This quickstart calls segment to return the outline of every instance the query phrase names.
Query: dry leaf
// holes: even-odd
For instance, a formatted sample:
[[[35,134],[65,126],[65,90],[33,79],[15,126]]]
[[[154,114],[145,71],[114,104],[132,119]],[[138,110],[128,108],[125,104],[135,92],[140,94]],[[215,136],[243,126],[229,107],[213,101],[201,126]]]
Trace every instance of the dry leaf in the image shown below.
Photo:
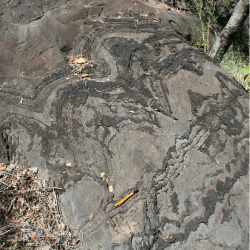
[[[19,220],[11,220],[12,223],[19,223],[21,221]]]
[[[36,233],[35,232],[31,232],[30,235],[30,237],[32,240],[36,238]]]
[[[74,63],[83,64],[81,63],[86,63],[87,61],[88,60],[84,58],[81,58],[73,60]]]
[[[65,225],[62,223],[58,225],[58,229],[61,231],[64,231],[65,229]]]
[[[7,166],[1,166],[0,169],[0,171],[4,171],[5,170]]]
[[[38,217],[43,215],[44,214],[40,212],[40,213],[35,214],[34,217]]]
[[[33,216],[33,214],[31,213],[27,213],[22,217],[24,218]]]
[[[89,75],[90,74],[82,74],[81,77],[85,77]]]
[[[55,209],[54,205],[50,204],[48,204],[49,209],[53,212],[51,213],[54,213],[54,207]]]
[[[113,190],[113,186],[109,186],[108,190],[109,188],[109,192],[111,192],[112,194]]]
[[[51,250],[52,249],[49,245],[45,245],[45,246],[38,248],[38,250]]]
[[[37,167],[32,167],[34,168],[29,168],[28,170],[33,173],[37,173],[38,171]]]
[[[17,200],[17,203],[20,203],[21,206],[23,206],[25,201],[23,197],[19,197]]]
[[[2,218],[3,224],[4,235],[6,242],[13,244],[19,243],[24,244],[24,249],[28,249],[30,245],[35,246],[34,249],[45,249],[49,250],[53,248],[49,246],[43,246],[48,243],[55,249],[59,249],[61,243],[58,241],[63,241],[67,247],[64,249],[69,249],[75,242],[74,235],[69,238],[69,228],[62,223],[60,215],[57,212],[57,198],[55,192],[51,193],[47,193],[45,183],[36,176],[37,172],[37,168],[32,168],[24,169],[20,168],[15,164],[11,164],[4,169],[4,164],[0,163],[0,167],[2,170],[4,177],[0,176],[1,180],[4,185],[0,185],[1,190],[1,210],[11,212]],[[11,230],[11,234],[5,234],[9,229]],[[6,185],[11,186],[6,191]],[[48,187],[48,190],[53,190],[53,188]],[[59,229],[57,228],[60,223]]]
[[[94,212],[93,214],[92,212],[89,217],[89,220],[92,221],[94,220],[95,216]]]

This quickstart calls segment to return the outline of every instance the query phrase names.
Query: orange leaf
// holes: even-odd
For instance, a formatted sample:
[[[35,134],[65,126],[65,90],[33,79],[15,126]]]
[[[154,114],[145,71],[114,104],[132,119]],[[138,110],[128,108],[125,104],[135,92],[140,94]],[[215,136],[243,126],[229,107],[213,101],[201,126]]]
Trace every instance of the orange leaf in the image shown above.
[[[19,223],[21,221],[19,220],[11,220],[11,223]]]
[[[1,166],[0,169],[0,171],[4,171],[6,168],[6,166]]]

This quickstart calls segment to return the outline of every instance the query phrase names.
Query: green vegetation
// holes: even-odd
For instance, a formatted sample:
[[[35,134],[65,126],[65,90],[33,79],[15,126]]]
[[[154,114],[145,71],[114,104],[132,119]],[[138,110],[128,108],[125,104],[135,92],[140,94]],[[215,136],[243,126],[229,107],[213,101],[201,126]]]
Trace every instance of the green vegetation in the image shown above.
[[[9,250],[13,250],[18,249],[18,243],[13,244],[15,245],[10,246],[6,247],[8,246],[5,247],[6,244],[4,242],[0,247],[0,249],[7,250],[8,249]]]
[[[249,65],[247,65],[242,71],[242,72],[244,76],[244,80],[250,81],[249,80],[250,73],[249,70]]]
[[[212,27],[212,25],[216,23],[218,18],[221,14],[222,13],[216,14],[216,2],[218,1],[213,0],[209,0],[205,1],[201,0],[191,0],[188,4],[189,9],[195,13],[199,19],[200,21],[201,26],[194,25],[194,36],[193,45],[197,47],[202,48],[207,54],[210,50],[210,37],[212,31],[216,36],[216,32]]]
[[[200,22],[200,26],[196,25],[194,27],[194,34],[193,45],[204,50],[208,54],[210,50],[210,37],[212,33],[218,37],[220,30],[216,30],[213,28],[216,23],[218,18],[223,12],[216,13],[216,0],[209,0],[205,1],[201,0],[190,0],[188,4],[189,9],[195,13],[198,18]],[[235,49],[232,44],[220,63],[220,65],[241,83],[247,91],[250,91],[249,80],[249,56],[244,55],[239,49]],[[244,46],[248,48],[249,35],[242,30],[242,34]],[[225,0],[225,8],[228,8],[231,4],[229,0]]]
[[[249,58],[248,56],[244,56],[239,50],[235,49],[234,49],[233,45],[231,45],[228,51],[224,56],[221,62],[220,63],[221,66],[225,69],[242,84],[247,91],[250,91],[249,80]]]

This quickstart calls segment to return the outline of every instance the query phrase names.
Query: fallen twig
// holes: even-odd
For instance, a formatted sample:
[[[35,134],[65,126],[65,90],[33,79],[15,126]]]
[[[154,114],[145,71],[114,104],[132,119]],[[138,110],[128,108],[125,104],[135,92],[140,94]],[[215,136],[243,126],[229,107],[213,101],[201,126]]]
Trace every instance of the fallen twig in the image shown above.
[[[66,249],[80,249],[76,244],[80,241],[72,236],[70,229],[63,223],[63,219],[59,212],[59,206],[56,194],[56,190],[63,191],[63,188],[55,187],[47,187],[44,181],[40,180],[37,174],[37,168],[32,168],[24,169],[20,168],[14,164],[7,166],[0,165],[1,169],[0,180],[0,216],[0,245],[0,249]]]
[[[16,192],[20,193],[24,193],[36,191],[43,191],[43,192],[47,191],[49,192],[55,190],[62,190],[62,191],[65,189],[57,187],[51,188],[47,187],[49,188],[38,188],[32,189],[18,190],[12,189],[14,190],[8,190],[0,191],[0,193],[9,193],[7,192],[11,193]]]

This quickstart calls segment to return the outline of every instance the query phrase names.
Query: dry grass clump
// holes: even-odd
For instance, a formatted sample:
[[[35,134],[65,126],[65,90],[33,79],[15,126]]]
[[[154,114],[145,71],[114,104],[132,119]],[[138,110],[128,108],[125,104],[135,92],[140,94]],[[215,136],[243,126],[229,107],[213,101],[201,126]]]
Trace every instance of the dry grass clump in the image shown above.
[[[23,169],[14,164],[11,164],[7,166],[0,164],[0,249],[37,249],[41,250],[60,249],[78,249],[77,244],[79,241],[71,235],[70,229],[64,224],[61,216],[60,215],[56,192],[59,188],[53,187],[51,188],[47,187],[45,182],[39,179],[36,168]]]

